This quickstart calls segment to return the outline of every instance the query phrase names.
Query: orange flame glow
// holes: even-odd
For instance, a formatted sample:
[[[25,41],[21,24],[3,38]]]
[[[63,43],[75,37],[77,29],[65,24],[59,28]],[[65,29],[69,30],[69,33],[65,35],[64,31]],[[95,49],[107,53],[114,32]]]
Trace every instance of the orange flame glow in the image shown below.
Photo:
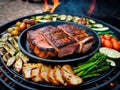
[[[44,0],[44,7],[43,11],[49,11],[49,7],[48,2],[47,0]]]
[[[92,5],[91,3],[90,7],[88,11],[88,15],[92,14],[92,13],[94,9],[96,4],[96,0],[93,0]]]
[[[52,0],[53,2],[53,6],[51,10],[50,9],[50,13],[53,13],[56,7],[60,4],[59,0]]]

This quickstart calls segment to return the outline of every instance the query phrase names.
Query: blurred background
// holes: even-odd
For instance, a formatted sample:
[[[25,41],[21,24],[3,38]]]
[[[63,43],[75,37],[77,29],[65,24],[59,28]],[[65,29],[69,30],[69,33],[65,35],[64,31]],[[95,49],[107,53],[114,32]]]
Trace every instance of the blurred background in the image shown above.
[[[120,28],[120,0],[89,0],[85,1],[87,0],[0,0],[0,24],[3,24],[7,22],[20,17],[25,16],[32,14],[41,13],[46,10],[44,8],[45,1],[49,4],[49,8],[53,6],[53,2],[55,1],[59,1],[60,3],[56,9],[55,8],[55,12],[70,13],[77,13],[83,15],[87,15],[92,17],[97,18],[106,22],[110,24],[112,24],[117,27]]]
[[[34,0],[34,2],[27,0],[0,0],[0,24],[4,24],[4,23],[17,18],[31,14],[38,13],[40,13],[43,7],[43,0]]]

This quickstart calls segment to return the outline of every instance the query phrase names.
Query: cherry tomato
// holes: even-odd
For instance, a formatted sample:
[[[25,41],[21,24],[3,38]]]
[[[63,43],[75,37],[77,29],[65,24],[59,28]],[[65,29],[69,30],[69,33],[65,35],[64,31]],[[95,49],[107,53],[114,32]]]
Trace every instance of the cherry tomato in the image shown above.
[[[102,46],[104,46],[105,39],[103,38],[102,37],[101,42]]]
[[[113,37],[111,38],[111,42],[113,42],[113,43],[118,41],[117,38]]]
[[[111,36],[109,34],[105,34],[104,37],[106,39],[111,40]]]
[[[120,50],[120,46],[118,42],[114,42],[113,45],[113,49],[120,51],[118,50]]]
[[[111,41],[106,39],[104,43],[104,46],[110,48],[114,47],[113,46]]]
[[[104,39],[104,35],[100,35],[101,40],[103,37]]]

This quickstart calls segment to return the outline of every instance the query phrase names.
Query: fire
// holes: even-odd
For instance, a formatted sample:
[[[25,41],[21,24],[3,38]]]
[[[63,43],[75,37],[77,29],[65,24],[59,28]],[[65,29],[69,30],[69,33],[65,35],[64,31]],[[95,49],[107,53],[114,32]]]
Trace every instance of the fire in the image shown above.
[[[93,0],[92,5],[91,3],[90,7],[88,11],[88,15],[90,15],[93,11],[95,7],[96,3],[96,0]]]
[[[44,7],[43,11],[48,11],[49,10],[49,6],[47,0],[44,0]]]
[[[53,2],[53,6],[51,10],[50,9],[50,13],[53,13],[56,7],[60,4],[59,1],[60,0],[52,0]]]
[[[46,0],[44,0],[44,11],[43,9],[44,13],[46,11],[50,11],[48,12],[53,13],[56,7],[60,4],[59,0],[52,0],[53,4],[52,8],[49,8],[48,1]]]

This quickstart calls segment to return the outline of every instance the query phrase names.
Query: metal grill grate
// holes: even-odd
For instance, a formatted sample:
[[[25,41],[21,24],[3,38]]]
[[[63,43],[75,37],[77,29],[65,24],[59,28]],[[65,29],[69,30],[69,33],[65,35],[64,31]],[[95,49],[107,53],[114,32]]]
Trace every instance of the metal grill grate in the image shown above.
[[[25,80],[22,75],[16,72],[11,68],[13,67],[10,67],[8,68],[2,59],[1,57],[0,59],[1,64],[0,71],[0,82],[1,82],[8,88],[13,90],[16,89],[33,89],[31,90],[41,89],[45,87],[50,89],[50,88],[54,89],[52,88],[58,88],[65,89],[63,88],[67,89],[66,88],[72,89],[69,86],[65,88],[66,87],[56,86],[52,86],[51,84],[41,83],[35,83],[29,80]],[[113,68],[109,71],[105,72],[105,73],[98,77],[84,82],[80,85],[76,87],[73,88],[90,89],[88,90],[98,89],[102,90],[105,89],[109,90],[110,89],[116,90],[120,89],[120,62],[118,62],[117,66]],[[28,16],[17,19],[6,24],[0,27],[3,31],[5,30],[9,27],[15,24],[16,21],[21,20],[24,18],[27,18],[33,16],[33,15],[29,16]],[[117,28],[115,28],[108,24],[104,23],[106,25],[113,29],[114,31],[115,29]],[[119,31],[118,29],[115,31],[117,32],[113,31],[117,34],[115,35],[119,36],[118,33],[119,35],[118,31]],[[111,83],[115,85],[113,86],[111,86]],[[98,21],[101,23],[103,23],[103,22]],[[43,13],[41,14],[46,14],[44,13]]]

